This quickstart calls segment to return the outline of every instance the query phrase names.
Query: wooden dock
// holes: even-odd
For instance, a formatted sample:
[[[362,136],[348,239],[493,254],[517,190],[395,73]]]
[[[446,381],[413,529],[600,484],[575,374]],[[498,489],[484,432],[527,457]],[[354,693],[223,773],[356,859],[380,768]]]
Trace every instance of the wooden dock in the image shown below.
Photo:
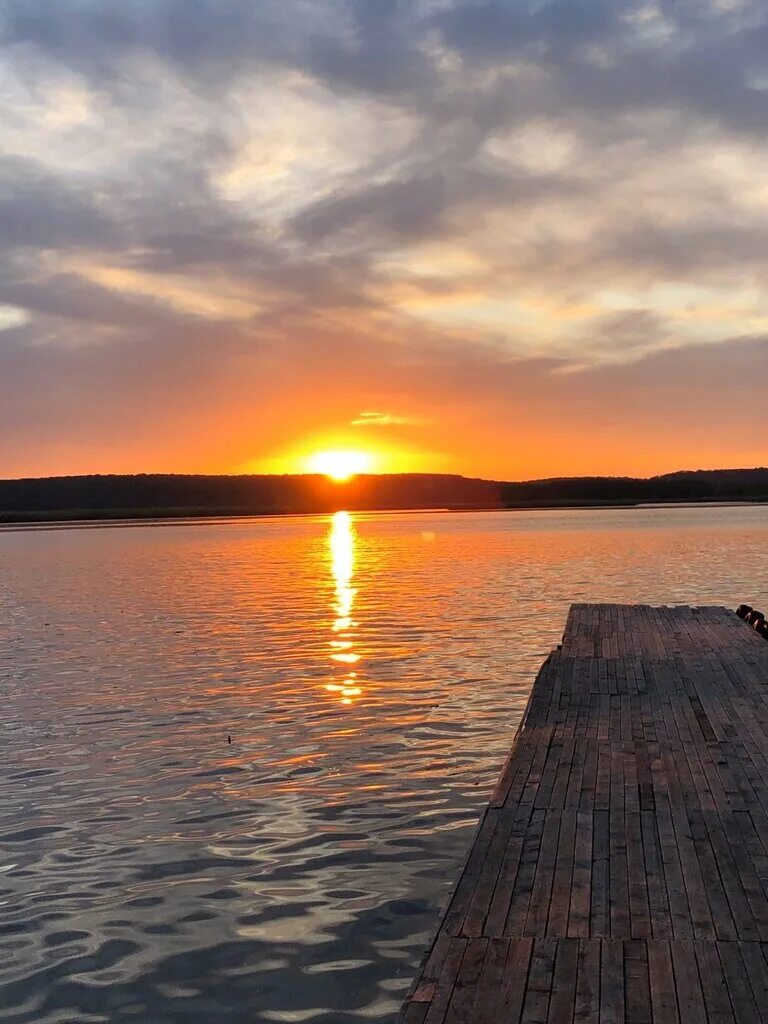
[[[479,825],[462,874],[399,1019],[407,1024],[710,1024],[768,1021],[768,642],[725,608],[573,605],[562,644],[541,668],[512,750]]]

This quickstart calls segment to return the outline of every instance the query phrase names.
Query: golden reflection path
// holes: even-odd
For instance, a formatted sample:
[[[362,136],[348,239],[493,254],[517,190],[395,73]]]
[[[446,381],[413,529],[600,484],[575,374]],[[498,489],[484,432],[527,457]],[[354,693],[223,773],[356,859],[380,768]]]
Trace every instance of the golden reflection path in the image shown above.
[[[357,591],[352,584],[355,570],[357,537],[352,517],[348,512],[340,511],[333,515],[328,537],[331,571],[335,587],[333,609],[335,617],[332,627],[333,638],[329,641],[330,657],[337,677],[326,685],[326,690],[338,696],[342,704],[349,705],[363,693],[358,682],[358,672],[352,668],[360,662],[360,655],[355,649],[354,630],[357,625],[352,616],[354,603]]]

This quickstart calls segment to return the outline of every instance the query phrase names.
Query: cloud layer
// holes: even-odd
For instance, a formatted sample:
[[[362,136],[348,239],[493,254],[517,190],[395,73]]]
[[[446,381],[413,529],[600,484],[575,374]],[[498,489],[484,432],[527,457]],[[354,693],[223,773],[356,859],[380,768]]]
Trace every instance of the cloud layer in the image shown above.
[[[506,477],[574,472],[633,472],[760,462],[768,425],[768,57],[768,14],[753,0],[641,3],[624,0],[133,0],[0,0],[0,237],[0,476],[109,469],[226,470],[249,465],[292,468],[285,456],[327,436],[411,452],[403,467],[453,469]]]

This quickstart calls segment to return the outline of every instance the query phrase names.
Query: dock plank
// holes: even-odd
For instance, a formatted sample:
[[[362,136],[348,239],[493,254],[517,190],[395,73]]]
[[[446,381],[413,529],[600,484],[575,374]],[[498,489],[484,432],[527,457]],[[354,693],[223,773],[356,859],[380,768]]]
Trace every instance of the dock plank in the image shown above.
[[[665,1024],[768,1021],[768,643],[727,609],[579,604],[571,607],[561,646],[549,655],[534,683],[528,706],[434,941],[400,1014],[402,1024]]]

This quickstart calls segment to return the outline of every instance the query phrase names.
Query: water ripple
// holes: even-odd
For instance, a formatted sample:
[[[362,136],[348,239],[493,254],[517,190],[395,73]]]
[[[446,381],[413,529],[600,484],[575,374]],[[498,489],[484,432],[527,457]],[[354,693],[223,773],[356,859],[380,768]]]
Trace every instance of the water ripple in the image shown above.
[[[0,692],[3,698],[0,755],[0,1003],[3,1021],[33,1024],[313,1022],[391,1021],[444,900],[523,709],[535,669],[559,637],[568,603],[578,600],[759,604],[768,598],[768,515],[764,509],[738,508],[336,517],[105,530],[0,531]]]

